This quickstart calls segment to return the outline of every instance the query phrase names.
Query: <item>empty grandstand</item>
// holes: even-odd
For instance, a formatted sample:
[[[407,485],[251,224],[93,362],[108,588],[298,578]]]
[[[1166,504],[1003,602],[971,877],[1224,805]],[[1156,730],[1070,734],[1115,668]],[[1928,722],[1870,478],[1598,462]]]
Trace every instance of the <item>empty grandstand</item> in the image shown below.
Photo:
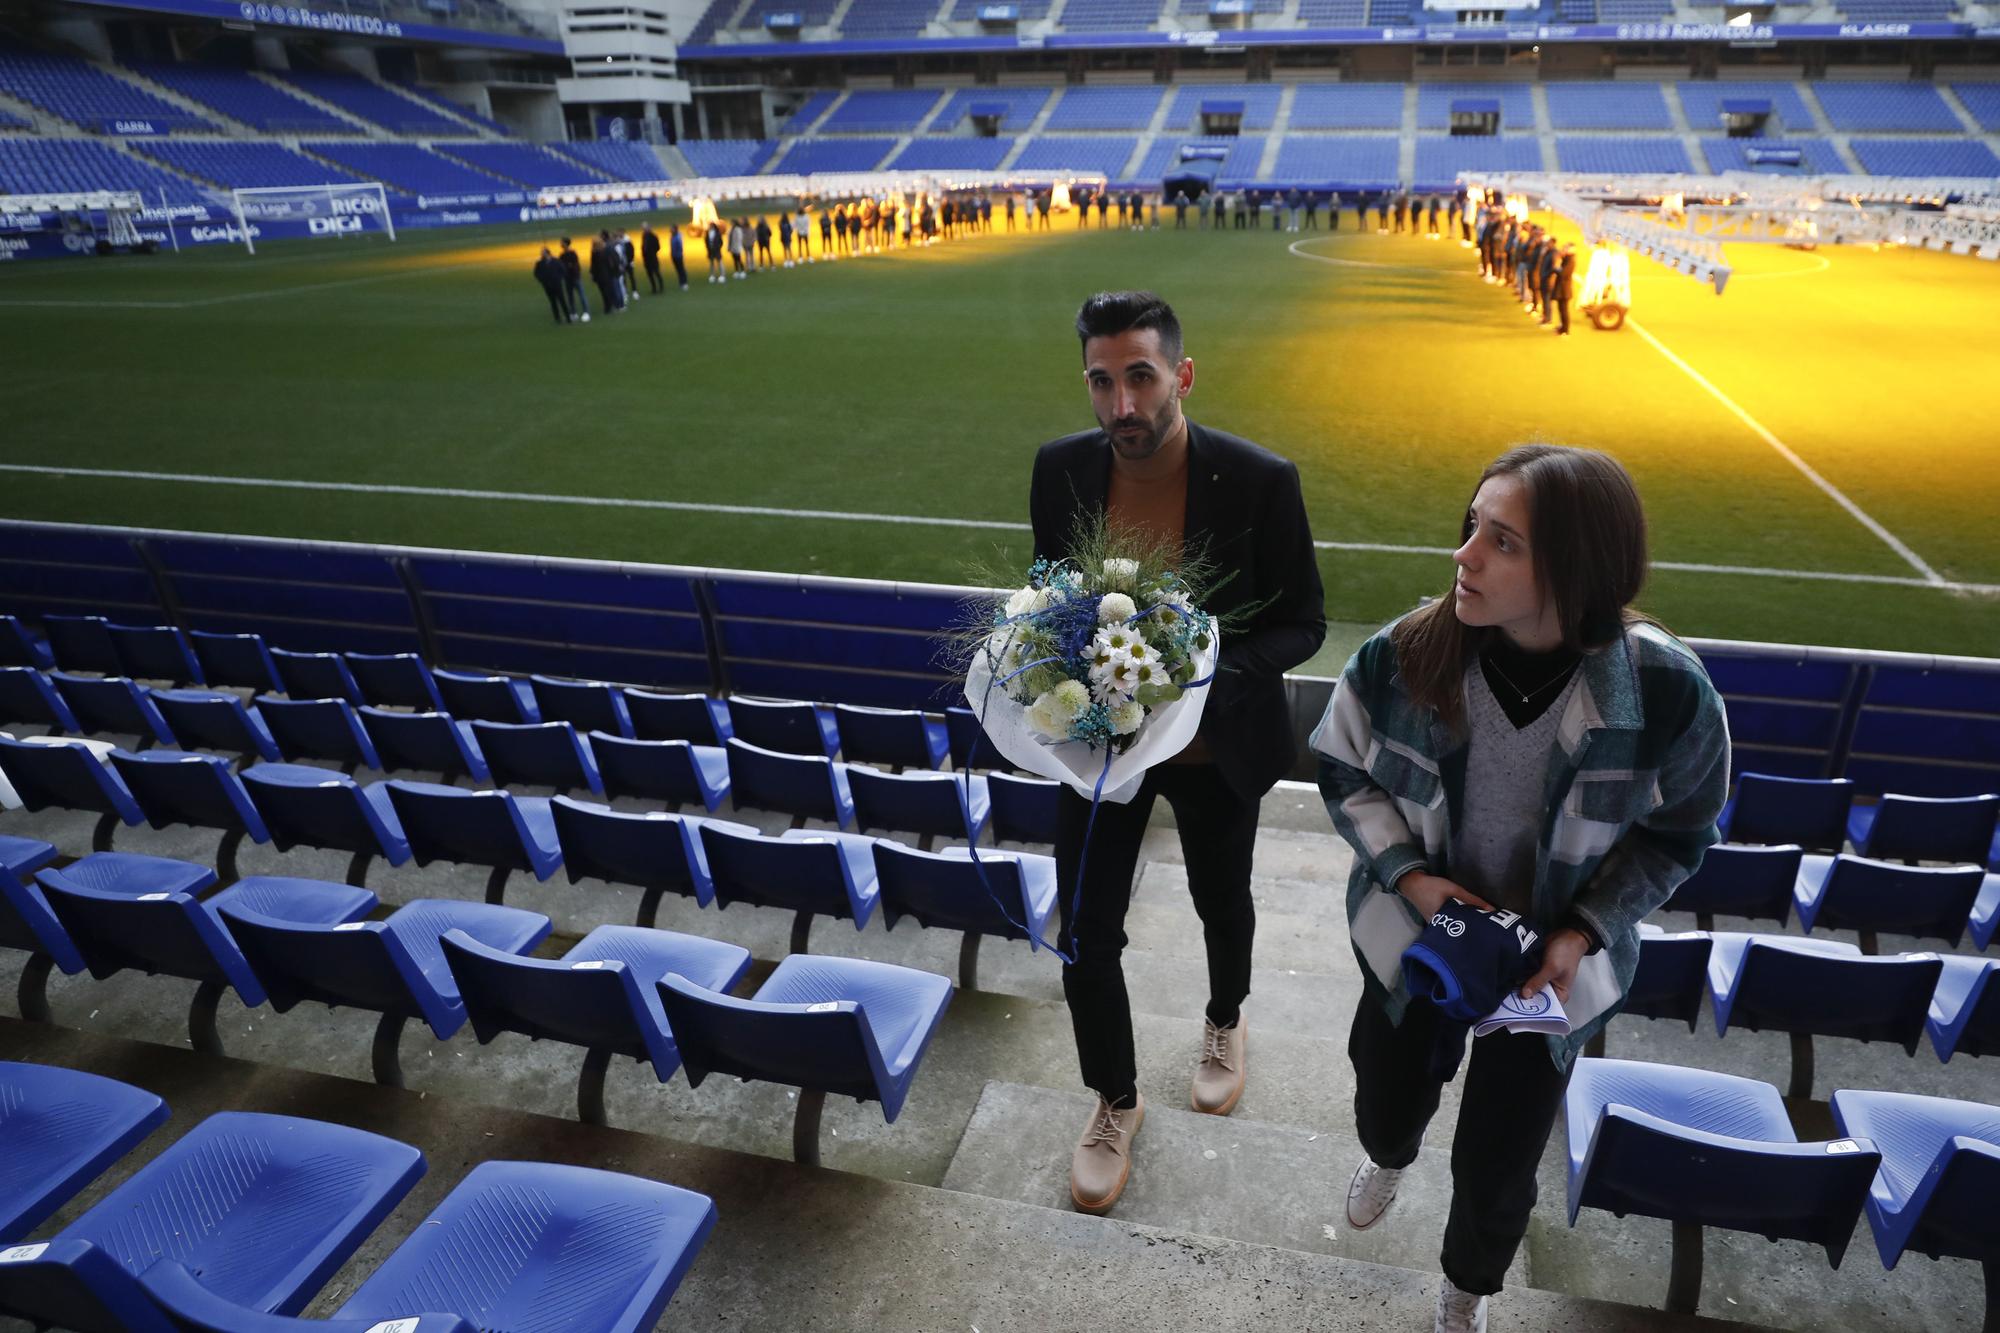
[[[1404,86],[1400,84],[1302,84],[1296,90],[1288,125],[1293,129],[1400,129],[1403,121]]]
[[[271,134],[362,134],[367,128],[355,121],[315,105],[247,69],[157,62],[138,66],[136,71],[154,82],[254,129]]]

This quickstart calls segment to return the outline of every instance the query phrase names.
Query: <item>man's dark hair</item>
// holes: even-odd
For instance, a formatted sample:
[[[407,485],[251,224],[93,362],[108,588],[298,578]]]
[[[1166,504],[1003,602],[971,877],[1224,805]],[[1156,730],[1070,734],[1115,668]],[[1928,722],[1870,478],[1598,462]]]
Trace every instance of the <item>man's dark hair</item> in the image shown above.
[[[1163,355],[1169,366],[1177,366],[1182,358],[1183,342],[1180,324],[1172,308],[1157,294],[1145,290],[1095,293],[1082,304],[1076,319],[1075,328],[1084,347],[1093,338],[1115,336],[1133,330],[1151,329],[1158,333]]]

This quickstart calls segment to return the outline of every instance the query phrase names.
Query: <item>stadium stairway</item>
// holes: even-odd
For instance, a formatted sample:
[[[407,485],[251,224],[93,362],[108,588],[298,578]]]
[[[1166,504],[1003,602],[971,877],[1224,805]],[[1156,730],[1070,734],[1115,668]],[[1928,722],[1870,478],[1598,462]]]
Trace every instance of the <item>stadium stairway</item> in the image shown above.
[[[223,998],[221,1036],[232,1061],[187,1052],[183,1013],[190,983],[125,974],[103,981],[57,976],[50,985],[51,1028],[0,1019],[0,1058],[47,1059],[128,1077],[156,1066],[182,1090],[154,1087],[191,1123],[213,1098],[326,1117],[332,1105],[439,1155],[547,1157],[642,1171],[715,1196],[723,1225],[675,1307],[689,1327],[1015,1328],[1166,1327],[1200,1311],[1204,1327],[1422,1327],[1432,1301],[1459,1090],[1447,1087],[1436,1128],[1391,1222],[1357,1237],[1341,1215],[1355,1155],[1345,1029],[1361,990],[1341,908],[1350,859],[1312,789],[1289,783],[1266,798],[1254,889],[1259,918],[1254,993],[1246,1006],[1253,1074],[1234,1116],[1217,1120],[1184,1110],[1205,997],[1202,945],[1170,812],[1161,806],[1142,850],[1125,955],[1148,1123],[1138,1139],[1134,1184],[1110,1220],[1081,1217],[1067,1207],[1066,1160],[1087,1114],[1054,958],[993,940],[982,952],[980,989],[953,997],[898,1123],[885,1125],[878,1108],[830,1098],[821,1139],[825,1172],[790,1162],[794,1094],[779,1085],[712,1079],[697,1090],[619,1060],[604,1089],[609,1123],[637,1134],[587,1128],[572,1120],[577,1049],[508,1035],[480,1048],[469,1030],[444,1043],[413,1024],[400,1045],[409,1093],[368,1084],[375,1015],[306,1005],[282,1016]],[[1796,1328],[1974,1327],[1983,1290],[1975,1265],[1907,1263],[1885,1276],[1862,1235],[1838,1272],[1809,1246],[1719,1232],[1708,1238],[1703,1311],[1732,1319]],[[1544,1159],[1542,1197],[1495,1328],[1672,1329],[1721,1326],[1660,1315],[1668,1256],[1667,1224],[1587,1211],[1574,1231],[1563,1222],[1565,1140],[1559,1126]],[[1846,1041],[1821,1042],[1816,1090],[1890,1088],[2000,1103],[2000,1064]],[[1611,1025],[1609,1055],[1724,1070],[1784,1085],[1787,1037],[1624,1018]],[[510,893],[512,903],[551,915],[556,930],[536,956],[558,957],[598,924],[632,922],[642,891],[560,876]],[[655,924],[745,946],[756,960],[740,992],[748,994],[789,950],[791,913],[739,904],[724,913],[669,894]],[[812,952],[875,959],[956,976],[958,933],[883,926],[879,916],[864,931],[832,918],[813,923]],[[369,873],[385,909],[421,897],[480,900],[484,870],[439,863]],[[244,847],[241,873],[344,877],[346,854]],[[74,854],[89,847],[92,815],[50,810],[5,817],[4,832],[43,837]],[[116,848],[212,863],[213,831],[120,829]],[[1803,1135],[1832,1138],[1824,1100],[1793,1105]],[[0,950],[0,1015],[9,1015],[23,954]],[[776,832],[784,817],[742,811],[730,817]],[[1684,930],[1693,919],[1661,913],[1661,925]]]

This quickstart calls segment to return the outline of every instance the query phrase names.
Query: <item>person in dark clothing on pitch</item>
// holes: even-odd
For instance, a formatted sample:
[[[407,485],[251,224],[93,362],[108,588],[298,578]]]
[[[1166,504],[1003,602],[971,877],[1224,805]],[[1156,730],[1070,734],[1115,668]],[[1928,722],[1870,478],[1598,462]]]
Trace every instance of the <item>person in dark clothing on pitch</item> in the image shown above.
[[[571,239],[563,236],[559,241],[558,262],[562,265],[564,281],[565,298],[571,309],[584,322],[588,322],[590,313],[582,282],[583,270],[581,260],[572,247]]]
[[[668,250],[671,263],[676,272],[680,291],[687,291],[689,286],[684,251],[684,242],[683,231],[679,226],[670,231]]]
[[[610,242],[607,231],[592,242],[588,267],[592,281],[598,288],[607,316],[622,308],[622,283],[619,270],[620,262]]]
[[[660,264],[661,242],[651,225],[649,221],[642,227],[641,254],[651,293],[658,294],[665,290]]]
[[[565,291],[565,276],[563,265],[554,256],[548,247],[544,246],[532,270],[533,275],[545,292],[557,324],[566,324],[571,321],[572,314]]]
[[[1325,638],[1323,592],[1295,465],[1239,437],[1190,422],[1180,405],[1193,388],[1195,363],[1184,355],[1180,325],[1170,306],[1151,292],[1106,292],[1088,298],[1075,321],[1097,428],[1045,443],[1035,458],[1029,501],[1035,552],[1051,561],[1068,557],[1074,537],[1097,524],[1206,555],[1218,575],[1202,609],[1225,620],[1217,666],[1198,734],[1182,753],[1148,771],[1130,803],[1093,804],[1065,788],[1060,793],[1055,843],[1062,908],[1062,946],[1075,961],[1062,972],[1084,1083],[1098,1095],[1095,1110],[1072,1159],[1071,1193],[1078,1208],[1100,1214],[1115,1205],[1129,1176],[1131,1143],[1143,1120],[1130,1005],[1121,964],[1124,928],[1142,836],[1156,798],[1164,795],[1176,812],[1194,905],[1203,925],[1210,995],[1190,1100],[1196,1111],[1224,1116],[1234,1109],[1244,1087],[1247,1031],[1240,1007],[1250,991],[1254,911],[1249,885],[1261,798],[1291,766],[1297,751],[1282,673],[1311,657]]]

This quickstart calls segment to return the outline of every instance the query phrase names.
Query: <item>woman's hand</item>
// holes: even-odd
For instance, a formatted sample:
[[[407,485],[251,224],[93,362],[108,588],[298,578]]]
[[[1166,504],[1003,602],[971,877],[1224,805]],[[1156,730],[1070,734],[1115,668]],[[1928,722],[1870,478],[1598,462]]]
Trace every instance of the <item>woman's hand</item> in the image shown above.
[[[1531,998],[1547,987],[1553,987],[1558,1000],[1566,1005],[1579,963],[1588,951],[1591,942],[1581,931],[1565,927],[1550,935],[1545,946],[1543,963],[1540,969],[1520,990],[1522,998]]]
[[[1491,904],[1450,880],[1420,871],[1411,871],[1396,881],[1395,890],[1409,901],[1427,923],[1447,901],[1456,901],[1483,911],[1494,911]]]

